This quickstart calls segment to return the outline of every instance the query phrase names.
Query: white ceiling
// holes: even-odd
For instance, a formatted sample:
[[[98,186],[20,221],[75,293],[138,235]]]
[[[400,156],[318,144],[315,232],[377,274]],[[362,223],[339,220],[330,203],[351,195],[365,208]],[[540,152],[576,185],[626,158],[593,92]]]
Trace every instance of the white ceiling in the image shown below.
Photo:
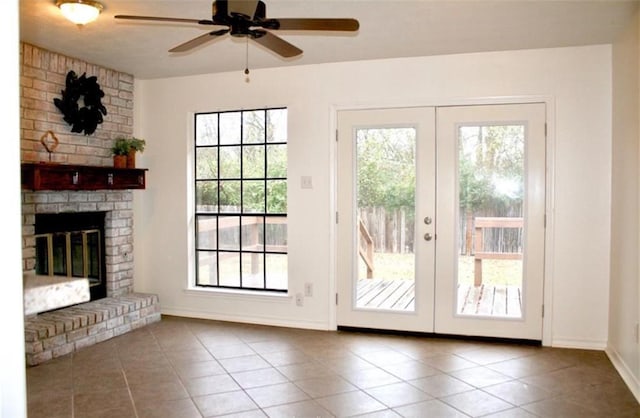
[[[281,31],[277,34],[305,51],[301,57],[283,59],[249,40],[249,69],[331,62],[458,53],[611,43],[618,32],[629,20],[640,4],[638,0],[561,1],[499,0],[495,1],[473,0],[265,0],[268,17],[351,17],[360,20],[360,30],[354,34],[303,33]],[[136,1],[101,0],[105,8],[98,20],[80,28],[65,20],[55,5],[55,0],[20,0],[20,40],[63,54],[131,74],[143,79],[243,70],[247,53],[245,39],[236,39],[229,36],[210,42],[187,53],[170,54],[169,49],[206,32],[207,28],[186,24],[144,23],[114,20],[114,14],[124,14],[211,19],[211,0]]]

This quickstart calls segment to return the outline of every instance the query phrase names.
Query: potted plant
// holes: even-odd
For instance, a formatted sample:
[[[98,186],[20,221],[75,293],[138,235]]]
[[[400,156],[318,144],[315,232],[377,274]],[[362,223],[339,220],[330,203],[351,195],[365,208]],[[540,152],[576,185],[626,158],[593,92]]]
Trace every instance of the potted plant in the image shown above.
[[[146,144],[145,140],[133,137],[132,138],[118,137],[116,140],[112,148],[112,152],[114,156],[114,166],[118,168],[135,168],[135,156],[136,152],[143,152]]]
[[[136,152],[143,152],[146,144],[145,140],[133,137],[133,138],[129,139],[129,151],[127,155],[127,162],[126,164],[128,168],[135,168],[135,156]]]
[[[117,138],[111,150],[113,154],[114,158],[114,167],[119,168],[125,168],[127,165],[127,157],[131,149],[131,145],[128,139],[124,138]]]

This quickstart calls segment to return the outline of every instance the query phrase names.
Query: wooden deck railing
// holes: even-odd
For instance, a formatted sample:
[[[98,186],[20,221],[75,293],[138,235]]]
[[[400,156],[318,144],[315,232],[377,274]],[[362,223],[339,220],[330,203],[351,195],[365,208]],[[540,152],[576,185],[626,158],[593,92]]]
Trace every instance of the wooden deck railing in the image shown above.
[[[288,245],[280,245],[261,243],[259,233],[260,229],[263,225],[263,219],[268,224],[287,224],[287,217],[274,217],[274,216],[263,218],[260,216],[244,216],[242,219],[242,227],[251,227],[247,239],[242,244],[242,250],[257,251],[261,251],[265,250],[279,252],[277,251],[287,252]],[[214,216],[208,221],[200,223],[199,231],[211,231],[217,228],[221,230],[232,228],[241,228],[239,216],[224,216],[219,216],[217,225]],[[256,274],[260,272],[262,268],[261,258],[259,253],[251,253],[251,273]],[[227,258],[234,257],[236,253],[225,253],[223,249],[221,258]]]
[[[474,252],[474,286],[480,286],[482,283],[482,259],[489,259],[514,260],[521,260],[523,257],[522,253],[510,253],[484,252],[484,228],[523,228],[523,218],[505,217],[476,217],[474,224],[475,229]]]
[[[374,278],[374,269],[373,256],[374,244],[373,240],[362,219],[359,219],[359,238],[358,242],[359,252],[360,257],[362,258],[366,266],[366,274],[368,279]]]

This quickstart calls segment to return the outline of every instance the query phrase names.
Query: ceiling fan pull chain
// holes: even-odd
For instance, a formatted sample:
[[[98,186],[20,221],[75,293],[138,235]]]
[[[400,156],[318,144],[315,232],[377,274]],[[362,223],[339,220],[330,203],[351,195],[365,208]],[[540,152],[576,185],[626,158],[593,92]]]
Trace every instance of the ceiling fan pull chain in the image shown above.
[[[250,81],[248,76],[250,72],[248,66],[248,59],[249,55],[248,51],[249,43],[248,37],[246,37],[246,64],[245,68],[244,73],[247,77],[245,79],[246,83]]]

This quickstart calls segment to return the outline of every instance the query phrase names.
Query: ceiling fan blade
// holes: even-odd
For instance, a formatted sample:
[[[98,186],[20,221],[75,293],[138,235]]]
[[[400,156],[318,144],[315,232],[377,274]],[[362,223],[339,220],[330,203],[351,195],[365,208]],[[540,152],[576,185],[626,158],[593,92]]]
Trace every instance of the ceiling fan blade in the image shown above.
[[[208,25],[214,25],[214,21],[209,20],[191,19],[183,18],[159,17],[147,16],[120,15],[113,16],[115,19],[130,20],[156,21],[164,22],[187,23],[199,24]]]
[[[245,15],[251,19],[253,19],[255,15],[258,6],[259,0],[228,0],[228,12],[230,16],[233,13]]]
[[[192,39],[169,50],[169,52],[185,52],[196,47],[214,39],[229,32],[229,29],[223,29],[221,30],[215,31],[207,33]]]
[[[252,39],[261,45],[269,49],[283,57],[287,58],[296,56],[302,54],[303,51],[281,38],[269,32],[265,31],[255,31],[259,36],[252,36]]]
[[[330,31],[357,31],[359,28],[359,23],[356,19],[346,18],[283,18],[281,19],[272,19],[279,22],[278,30],[307,30]]]

